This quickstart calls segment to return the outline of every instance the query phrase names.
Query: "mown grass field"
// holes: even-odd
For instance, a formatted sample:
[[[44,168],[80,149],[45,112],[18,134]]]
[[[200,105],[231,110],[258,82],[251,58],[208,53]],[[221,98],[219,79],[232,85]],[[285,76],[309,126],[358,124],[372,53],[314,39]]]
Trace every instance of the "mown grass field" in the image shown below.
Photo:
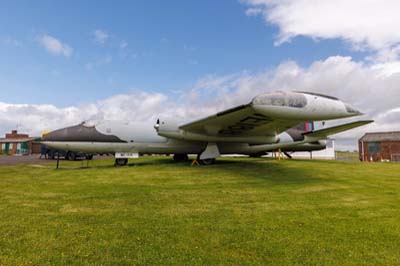
[[[53,165],[0,167],[0,265],[400,265],[400,164],[339,162],[335,161],[278,161],[266,159],[220,159],[215,166],[191,166],[186,163],[173,163],[170,158],[156,157],[146,157],[127,167],[113,168],[111,159],[91,162],[88,169],[76,169],[81,163],[60,162],[63,169],[55,170]]]

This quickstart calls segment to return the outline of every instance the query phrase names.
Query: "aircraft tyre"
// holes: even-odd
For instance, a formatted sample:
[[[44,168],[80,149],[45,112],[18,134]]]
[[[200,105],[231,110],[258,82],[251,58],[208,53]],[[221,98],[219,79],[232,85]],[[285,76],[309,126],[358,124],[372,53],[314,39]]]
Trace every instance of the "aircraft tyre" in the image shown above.
[[[186,154],[174,154],[173,159],[176,162],[185,162],[189,160],[188,155]]]
[[[215,164],[216,159],[214,158],[205,159],[201,160],[200,157],[200,155],[197,156],[197,161],[202,165],[210,165]]]
[[[76,159],[76,154],[73,152],[68,152],[66,157],[68,157],[66,158],[70,161],[75,161]]]
[[[115,160],[115,165],[118,166],[123,166],[127,165],[128,161],[128,159],[126,158],[118,158],[116,159]]]

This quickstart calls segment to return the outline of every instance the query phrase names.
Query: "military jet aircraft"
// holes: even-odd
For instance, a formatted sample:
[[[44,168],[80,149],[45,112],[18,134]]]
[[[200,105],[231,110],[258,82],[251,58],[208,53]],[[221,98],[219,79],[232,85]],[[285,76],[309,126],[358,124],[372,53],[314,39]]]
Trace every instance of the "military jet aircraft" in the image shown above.
[[[370,120],[353,122],[318,130],[304,128],[305,123],[311,121],[322,121],[357,116],[362,114],[358,110],[334,97],[315,93],[294,91],[296,92],[277,92],[260,94],[252,99],[250,103],[244,104],[215,114],[193,122],[181,124],[159,119],[155,125],[125,121],[103,121],[87,122],[53,131],[45,135],[42,140],[44,144],[63,150],[93,153],[114,153],[116,160],[116,165],[126,165],[129,158],[136,158],[141,154],[172,154],[175,161],[188,161],[188,154],[197,154],[198,161],[203,164],[211,164],[222,154],[237,154],[258,155],[281,149],[285,151],[307,151],[323,149],[328,136],[373,122]]]

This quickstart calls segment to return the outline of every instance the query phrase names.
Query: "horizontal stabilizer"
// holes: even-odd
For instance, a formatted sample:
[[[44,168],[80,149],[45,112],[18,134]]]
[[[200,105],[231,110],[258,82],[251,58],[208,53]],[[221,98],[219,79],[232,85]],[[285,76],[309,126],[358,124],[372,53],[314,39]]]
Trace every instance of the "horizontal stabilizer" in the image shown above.
[[[331,135],[335,134],[352,129],[358,127],[374,122],[373,120],[365,120],[361,121],[358,121],[344,124],[327,128],[312,131],[304,133],[303,134],[303,135],[308,137],[309,138],[322,139],[326,138]]]

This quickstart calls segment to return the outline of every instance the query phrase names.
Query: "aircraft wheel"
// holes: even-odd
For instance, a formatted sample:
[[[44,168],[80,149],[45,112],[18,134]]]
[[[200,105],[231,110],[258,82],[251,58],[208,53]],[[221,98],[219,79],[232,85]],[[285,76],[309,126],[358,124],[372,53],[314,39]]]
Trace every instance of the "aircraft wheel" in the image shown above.
[[[66,158],[67,156],[67,159],[71,161],[75,161],[76,159],[76,154],[73,152],[68,152]]]
[[[176,162],[185,162],[189,160],[188,155],[186,154],[174,154],[173,159]]]
[[[197,161],[202,165],[210,165],[215,164],[215,158],[209,158],[211,159],[206,159],[202,160],[198,159]]]
[[[128,161],[128,159],[124,158],[118,158],[116,159],[115,160],[115,165],[118,166],[123,166],[127,165]]]

